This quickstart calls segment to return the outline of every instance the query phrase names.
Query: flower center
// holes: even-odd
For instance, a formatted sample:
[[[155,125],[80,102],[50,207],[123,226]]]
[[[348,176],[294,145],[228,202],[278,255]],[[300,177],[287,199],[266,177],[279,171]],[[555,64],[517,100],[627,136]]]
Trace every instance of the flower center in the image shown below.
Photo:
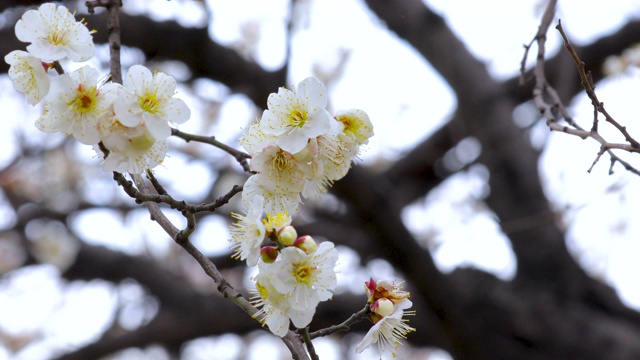
[[[69,103],[67,105],[71,106],[74,111],[84,114],[95,110],[96,104],[96,100],[98,93],[97,87],[93,87],[85,88],[81,83],[76,90],[76,97]]]
[[[141,108],[146,112],[153,114],[157,113],[159,111],[160,105],[157,98],[155,94],[151,93],[152,94],[146,94],[145,98],[144,96],[139,98]]]
[[[303,283],[308,284],[311,282],[312,278],[313,271],[315,270],[315,267],[305,264],[297,264],[295,267],[294,271],[294,275],[297,283]]]
[[[289,158],[287,156],[284,151],[280,150],[279,150],[277,154],[274,157],[272,161],[273,168],[277,169],[280,173],[281,172],[291,167]]]
[[[47,40],[50,44],[55,45],[64,45],[67,43],[66,36],[66,31],[62,31],[58,30],[60,31],[55,31],[47,35]]]
[[[348,116],[343,116],[337,119],[344,124],[344,133],[349,134],[349,133],[356,137],[361,138],[365,138],[366,140],[366,136],[362,135],[360,130],[361,122],[357,120],[359,119],[352,118]]]
[[[289,123],[292,127],[296,128],[300,128],[304,126],[308,119],[307,116],[307,112],[299,109],[298,108],[294,108],[292,112],[289,115]]]

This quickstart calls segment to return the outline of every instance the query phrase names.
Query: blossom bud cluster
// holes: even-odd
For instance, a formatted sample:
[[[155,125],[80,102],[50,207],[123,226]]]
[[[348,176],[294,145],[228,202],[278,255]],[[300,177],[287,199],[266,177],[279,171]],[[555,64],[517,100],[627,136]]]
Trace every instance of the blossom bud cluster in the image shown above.
[[[407,325],[408,320],[402,317],[406,315],[414,315],[416,312],[405,310],[412,306],[412,302],[408,299],[410,295],[408,291],[402,290],[401,285],[386,281],[377,282],[371,279],[365,283],[365,287],[368,297],[368,302],[370,311],[369,318],[374,325],[365,336],[361,343],[357,344],[356,351],[360,353],[376,342],[380,353],[383,353],[390,344],[393,348],[391,351],[393,356],[396,356],[395,352],[403,339],[406,339],[406,334],[416,330]]]
[[[367,144],[369,139],[373,134],[373,128],[367,114],[361,110],[338,111],[333,118],[326,109],[328,98],[327,89],[319,80],[310,77],[299,83],[295,92],[283,87],[268,96],[268,109],[264,111],[260,120],[246,129],[240,139],[240,143],[252,157],[250,162],[251,170],[257,173],[248,179],[243,189],[243,201],[246,205],[256,196],[262,196],[264,200],[264,211],[271,214],[287,212],[294,213],[301,202],[301,195],[308,199],[318,199],[333,182],[345,176],[363,144]]]
[[[298,236],[296,229],[291,224],[291,216],[287,213],[268,214],[262,218],[264,199],[257,195],[252,201],[245,215],[232,213],[233,217],[238,220],[231,228],[233,257],[242,260],[246,260],[249,266],[257,265],[259,272],[253,279],[256,287],[253,304],[261,308],[256,317],[276,335],[285,337],[291,321],[297,328],[303,328],[309,325],[319,303],[330,299],[337,283],[336,274],[334,269],[338,255],[333,243],[327,241],[317,244],[310,235]]]
[[[83,144],[92,145],[95,151],[105,158],[101,165],[105,171],[141,173],[163,162],[168,147],[166,139],[172,134],[170,124],[181,124],[190,118],[190,110],[182,100],[175,98],[176,82],[174,78],[163,73],[154,73],[142,65],[132,65],[125,78],[124,85],[101,81],[99,72],[87,64],[70,73],[64,73],[58,61],[65,59],[78,62],[89,60],[96,53],[91,33],[82,21],[77,21],[67,8],[46,2],[36,10],[28,10],[16,24],[15,32],[18,39],[31,45],[26,46],[27,51],[15,50],[5,56],[5,61],[11,66],[8,73],[17,91],[24,93],[28,104],[35,105],[44,100],[45,113],[35,124],[41,131],[52,133],[60,132],[72,136]]]

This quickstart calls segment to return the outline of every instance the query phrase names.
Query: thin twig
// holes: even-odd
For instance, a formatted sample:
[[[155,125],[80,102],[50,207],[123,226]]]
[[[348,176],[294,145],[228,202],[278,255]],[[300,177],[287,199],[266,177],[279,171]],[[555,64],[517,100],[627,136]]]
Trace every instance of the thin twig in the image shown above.
[[[591,74],[585,70],[585,66],[572,46],[562,28],[560,20],[556,27],[560,32],[564,40],[565,46],[576,64],[582,84],[594,107],[593,125],[589,131],[580,127],[572,118],[555,90],[547,81],[544,68],[546,34],[555,15],[556,0],[551,0],[548,4],[535,37],[529,45],[525,47],[525,53],[521,65],[521,82],[524,78],[526,58],[534,41],[537,43],[538,50],[536,64],[533,73],[535,81],[533,92],[533,100],[541,114],[545,117],[547,126],[553,131],[563,132],[583,139],[592,138],[601,143],[600,151],[588,171],[591,171],[602,155],[606,153],[611,157],[612,165],[619,161],[627,170],[640,175],[639,171],[616,155],[612,150],[617,149],[633,153],[639,152],[640,145],[627,131],[625,127],[621,125],[605,110],[604,105],[596,96],[594,83]],[[608,143],[598,132],[598,114],[603,114],[606,120],[622,133],[629,144]],[[558,111],[569,126],[560,124],[556,115]],[[550,104],[547,99],[551,100]]]
[[[346,320],[343,323],[313,332],[309,334],[310,338],[312,339],[325,336],[330,335],[337,332],[348,331],[352,325],[361,321],[367,318],[370,312],[370,308],[368,304],[365,307],[356,313],[353,314]]]
[[[233,148],[217,140],[216,140],[214,136],[205,136],[190,134],[186,133],[172,127],[172,135],[181,138],[187,142],[194,141],[209,144],[218,148],[226,152],[235,158],[242,167],[246,172],[251,172],[249,165],[247,161],[252,157],[248,154]]]

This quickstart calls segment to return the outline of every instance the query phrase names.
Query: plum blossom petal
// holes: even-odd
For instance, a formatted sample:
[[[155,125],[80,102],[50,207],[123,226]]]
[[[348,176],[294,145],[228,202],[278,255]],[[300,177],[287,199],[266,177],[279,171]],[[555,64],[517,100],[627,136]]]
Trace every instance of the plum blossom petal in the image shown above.
[[[35,105],[41,101],[48,93],[50,88],[50,81],[41,60],[25,51],[15,50],[5,56],[5,62],[11,66],[8,72],[9,77],[12,81],[15,88],[19,92],[24,93],[27,101],[31,105]]]

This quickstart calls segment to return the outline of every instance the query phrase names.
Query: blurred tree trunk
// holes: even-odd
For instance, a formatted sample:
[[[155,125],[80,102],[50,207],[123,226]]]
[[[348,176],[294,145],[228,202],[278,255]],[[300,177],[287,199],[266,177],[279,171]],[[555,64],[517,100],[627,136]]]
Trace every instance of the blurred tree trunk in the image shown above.
[[[452,31],[442,17],[432,11],[420,0],[393,1],[367,0],[367,4],[389,29],[410,44],[437,70],[456,94],[458,106],[456,112],[446,124],[383,172],[358,166],[334,186],[333,193],[347,204],[347,214],[339,219],[319,211],[315,222],[300,227],[306,232],[325,236],[333,241],[356,249],[363,259],[384,258],[405,275],[418,311],[411,324],[419,330],[407,339],[413,346],[436,346],[449,352],[457,359],[640,359],[640,314],[625,307],[611,288],[586,274],[568,252],[562,231],[555,222],[555,215],[544,195],[538,172],[538,151],[531,146],[524,131],[513,123],[513,109],[531,98],[532,83],[518,87],[516,78],[500,82],[491,77],[484,64],[474,57]],[[451,174],[438,164],[446,152],[467,136],[481,142],[482,152],[476,162],[488,168],[490,191],[485,204],[495,214],[517,257],[518,271],[514,281],[504,281],[478,270],[460,269],[446,275],[438,271],[429,252],[419,245],[400,220],[400,212],[405,206],[429,193]],[[130,277],[143,285],[161,304],[158,316],[147,325],[131,332],[108,332],[98,342],[61,357],[65,359],[95,358],[129,347],[158,343],[173,347],[196,337],[230,332],[247,333],[259,326],[219,296],[202,294],[186,286],[185,282],[154,262],[83,244],[74,265],[64,274],[67,279],[105,279],[116,283]],[[148,58],[178,60],[187,64],[194,77],[210,78],[225,84],[234,92],[243,93],[262,108],[269,93],[286,83],[286,66],[277,71],[267,71],[211,40],[206,29],[185,28],[174,22],[156,22],[146,17],[122,15],[123,44],[141,49]],[[580,48],[583,60],[598,70],[608,54],[619,52],[640,40],[640,22],[631,22],[616,33]],[[580,82],[568,54],[562,52],[547,62],[549,82],[556,85],[566,102],[581,91]],[[362,300],[349,295],[340,295],[337,300],[320,307],[315,326],[320,327],[336,323],[360,308]],[[3,54],[20,47],[10,27],[0,28],[0,49]],[[65,222],[65,215],[44,211],[23,214],[16,228],[23,232],[27,222],[39,217],[56,217]],[[231,272],[237,264],[224,258],[214,260],[218,266]],[[8,191],[15,209],[30,201]],[[96,42],[106,42],[106,32],[96,20]],[[1,10],[35,1],[11,1],[0,5]],[[594,70],[594,81],[601,79],[603,74]],[[6,72],[9,68],[3,62],[0,71]]]

